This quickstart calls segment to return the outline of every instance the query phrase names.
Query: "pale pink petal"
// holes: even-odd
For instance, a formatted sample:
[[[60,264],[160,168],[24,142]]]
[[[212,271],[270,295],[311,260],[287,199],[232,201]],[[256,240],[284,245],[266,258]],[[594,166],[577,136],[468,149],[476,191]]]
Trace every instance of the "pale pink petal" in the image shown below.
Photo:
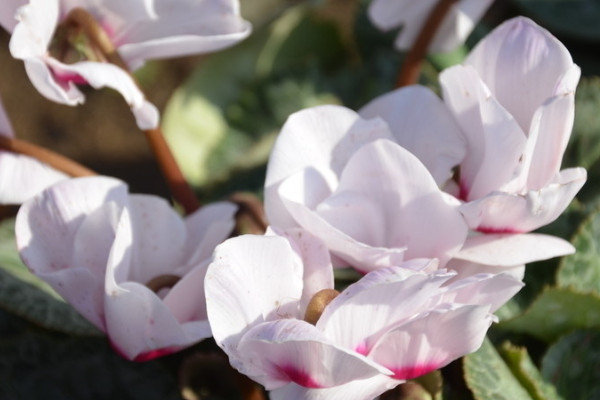
[[[562,158],[570,136],[574,120],[574,91],[550,99],[538,108],[533,117],[529,136],[530,140],[536,138],[534,151],[532,155],[531,166],[528,176],[527,187],[531,190],[541,189],[550,182],[559,171],[562,162]]]
[[[429,303],[431,297],[441,293],[440,286],[454,275],[453,273],[437,272],[429,274],[412,271],[404,264],[402,267],[382,268],[368,274],[356,283],[350,286],[331,302],[324,311],[317,323],[317,327],[329,337],[335,338],[335,342],[364,354],[368,354],[377,339],[384,333],[395,325],[409,319],[414,315],[420,312],[422,306]],[[428,264],[425,260],[420,264]]]
[[[274,390],[270,392],[270,400],[288,400],[292,399],[297,400],[371,400],[388,390],[392,389],[402,382],[384,375],[380,374],[370,378],[357,380],[341,385],[323,389],[311,389],[292,383]]]
[[[494,317],[489,312],[489,306],[466,305],[426,312],[420,316],[383,335],[371,352],[368,356],[394,372],[393,378],[403,380],[412,379],[440,368],[454,360],[479,348]]]
[[[28,3],[28,0],[3,0],[0,4],[0,24],[3,28],[9,32],[13,31],[18,22],[16,17],[17,11],[20,7]]]
[[[50,100],[61,104],[65,104],[73,106],[84,103],[85,98],[73,81],[60,79],[55,76],[45,61],[40,58],[31,58],[24,61],[25,68],[28,76],[33,85],[42,95]]]
[[[58,183],[21,206],[17,217],[15,229],[18,248],[23,261],[33,273],[41,277],[95,325],[104,330],[104,314],[102,300],[104,289],[104,271],[121,207],[126,204],[127,188],[121,181],[103,177],[73,179]]]
[[[459,259],[452,259],[446,266],[447,269],[457,272],[457,275],[451,281],[464,279],[479,274],[491,274],[495,275],[500,274],[507,274],[511,276],[515,279],[521,281],[523,280],[525,271],[525,265],[521,265],[506,267],[504,266],[481,264]]]
[[[131,265],[125,279],[146,284],[154,277],[165,274],[185,274],[185,270],[178,271],[178,267],[185,269],[184,249],[186,238],[186,229],[183,220],[165,200],[151,195],[137,195],[130,195],[128,211],[131,221],[131,234],[133,238],[130,249],[131,255]]]
[[[429,89],[422,86],[408,86],[380,96],[363,107],[359,112],[362,117],[369,118],[380,117],[387,122],[394,137],[394,141],[415,155],[427,168],[439,186],[443,185],[451,176],[453,168],[461,162],[465,155],[466,146],[461,132],[452,115],[440,99]]]
[[[119,44],[119,52],[133,68],[139,67],[145,60],[179,56],[216,51],[234,44],[246,38],[251,32],[251,25],[239,16],[239,2],[231,0],[206,0],[202,1],[170,0],[168,1],[154,1],[154,18],[145,19],[121,32],[115,39]]]
[[[324,289],[334,289],[334,282],[333,269],[329,252],[323,241],[312,235],[308,232],[299,228],[282,231],[277,230],[268,232],[268,234],[277,234],[285,237],[289,240],[292,247],[301,258],[304,267],[303,278],[304,283],[302,297],[300,304],[299,315],[305,315],[306,307],[314,295],[318,292]]]
[[[320,216],[338,229],[350,236],[373,247],[390,248],[406,248],[404,258],[439,258],[442,265],[450,259],[454,253],[460,249],[467,234],[467,228],[457,209],[446,202],[444,196],[427,170],[415,156],[396,144],[387,140],[377,140],[360,148],[348,162],[342,174],[339,186],[334,194],[318,206],[317,211]],[[303,228],[310,230],[310,225]]]
[[[139,128],[144,130],[157,128],[159,120],[159,113],[155,106],[146,100],[140,89],[127,72],[116,66],[111,64],[94,62],[80,62],[73,64],[64,64],[52,58],[48,58],[46,61],[51,68],[58,79],[69,80],[69,77],[80,77],[96,89],[106,87],[116,90],[122,95],[131,108]]]
[[[0,204],[21,204],[55,183],[67,179],[68,176],[40,162],[33,158],[4,151],[0,151]]]
[[[326,388],[350,382],[357,379],[369,378],[388,371],[361,355],[338,346],[314,326],[304,321],[291,319],[282,319],[277,321],[267,322],[256,326],[248,331],[239,342],[239,352],[244,354],[244,368],[240,371],[248,374],[255,380],[264,385],[268,391],[292,382],[308,388]]]
[[[215,340],[230,356],[235,367],[235,359],[241,359],[236,350],[237,344],[243,333],[250,327],[264,321],[288,317],[299,317],[297,307],[302,294],[302,269],[301,260],[292,249],[287,239],[281,237],[244,235],[227,240],[216,248],[213,261],[208,268],[205,285],[207,311]]]
[[[490,312],[494,312],[515,295],[524,285],[522,281],[524,269],[524,265],[508,268],[503,268],[496,266],[477,265],[459,260],[457,260],[450,265],[457,268],[458,274],[445,287],[448,291],[437,301],[442,302],[465,304],[490,305]],[[466,264],[466,268],[462,268],[462,264]],[[486,270],[492,272],[486,274]],[[468,274],[469,270],[473,273]]]
[[[478,200],[461,205],[460,210],[471,228],[487,233],[519,233],[532,231],[553,221],[562,213],[586,181],[587,173],[583,168],[575,168],[561,171],[551,184],[539,190],[532,190],[522,195],[498,192],[494,192]]]
[[[319,171],[332,171],[331,175],[338,177],[349,158],[356,150],[366,143],[382,137],[392,138],[386,123],[380,120],[363,120],[353,111],[343,107],[328,105],[310,108],[291,115],[283,127],[271,153],[268,165],[265,186],[265,210],[270,223],[281,228],[297,227],[292,218],[287,212],[278,196],[278,188],[283,180],[307,168],[313,168]],[[324,173],[330,183],[330,174]]]
[[[458,65],[447,69],[440,74],[440,80],[443,90],[445,101],[455,116],[465,136],[467,143],[467,151],[465,159],[461,165],[460,183],[461,187],[461,198],[468,200],[479,198],[500,187],[515,178],[520,178],[517,174],[526,141],[526,136],[511,115],[496,100],[485,85],[479,78],[476,71],[472,68]],[[522,178],[525,184],[526,176]]]
[[[129,359],[142,361],[173,352],[190,345],[208,336],[209,332],[204,323],[180,324],[167,305],[153,292],[147,287],[140,283],[128,281],[128,277],[134,261],[132,249],[135,243],[132,222],[129,209],[125,208],[122,212],[113,246],[111,250],[107,266],[105,282],[105,299],[104,303],[107,333],[113,345],[121,354]]]
[[[409,0],[373,0],[368,9],[368,15],[372,22],[381,30],[388,30],[399,27],[401,24],[411,20],[422,21],[426,17],[428,10],[432,8],[435,4],[435,0],[423,0],[416,2]],[[409,34],[409,36],[414,36],[414,34]]]
[[[211,256],[216,246],[228,238],[234,228],[235,222],[234,216],[237,211],[237,206],[232,203],[226,202],[219,202],[205,205],[185,219],[185,224],[187,231],[187,238],[184,252],[187,262],[193,264],[202,262]]]
[[[454,258],[476,263],[504,267],[510,267],[561,256],[574,253],[575,249],[571,244],[563,239],[549,235],[539,234],[487,234],[469,237],[461,251],[456,254]]]
[[[529,130],[532,118],[537,108],[547,99],[556,95],[560,80],[573,65],[573,61],[566,47],[547,31],[528,19],[521,16],[505,22],[484,38],[474,49],[467,58],[466,63],[473,66],[501,104],[513,115],[525,133]]]
[[[15,27],[10,42],[10,50],[13,57],[20,59],[28,59],[36,57],[43,57],[46,53],[59,18],[59,0],[30,0],[29,4],[19,9],[17,15],[19,22]]]

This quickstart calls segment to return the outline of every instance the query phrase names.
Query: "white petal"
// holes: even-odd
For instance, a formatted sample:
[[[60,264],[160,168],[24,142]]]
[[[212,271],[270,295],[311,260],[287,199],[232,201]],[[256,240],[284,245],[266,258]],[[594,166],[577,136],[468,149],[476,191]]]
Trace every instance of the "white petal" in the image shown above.
[[[369,356],[394,372],[394,378],[404,380],[415,378],[440,368],[454,360],[479,348],[493,319],[492,315],[488,313],[489,306],[459,306],[452,309],[431,311],[401,326],[383,336],[376,345]]]
[[[355,284],[348,287],[326,307],[317,325],[325,334],[344,346],[355,350],[362,354],[368,354],[377,339],[384,333],[395,325],[411,318],[420,312],[422,306],[429,303],[431,298],[440,295],[443,291],[439,289],[442,284],[453,276],[453,273],[437,272],[430,274],[418,273],[407,268],[393,267],[395,268],[382,268],[368,274]]]
[[[422,86],[410,86],[399,89],[378,97],[362,108],[359,112],[362,117],[369,118],[380,117],[387,122],[396,142],[416,156],[427,167],[439,186],[444,184],[451,176],[451,170],[462,161],[465,155],[466,145],[458,126],[447,108],[437,96],[429,89]]]
[[[59,0],[30,0],[29,4],[18,9],[17,16],[19,22],[15,27],[9,44],[11,53],[15,58],[26,59],[44,56],[47,52],[48,47],[59,19]]]
[[[57,76],[79,76],[96,89],[106,87],[116,90],[122,95],[131,108],[139,128],[145,130],[156,128],[159,122],[159,114],[157,108],[145,99],[144,95],[128,73],[113,64],[86,61],[73,64],[64,64],[52,58],[45,60]]]
[[[586,181],[587,173],[583,168],[575,168],[561,171],[549,185],[539,190],[529,191],[523,195],[495,192],[478,200],[463,204],[459,208],[471,228],[488,233],[519,233],[532,231],[553,221],[562,213]]]
[[[387,373],[386,369],[379,366],[358,353],[339,347],[312,325],[304,321],[291,319],[285,319],[259,324],[244,335],[239,344],[239,350],[245,357],[245,368],[240,371],[246,373],[270,390],[292,382],[308,388],[326,388],[350,382],[357,379],[363,379],[375,376],[382,373]]]
[[[364,144],[382,137],[391,138],[391,134],[383,121],[379,120],[366,121],[362,119],[353,111],[343,107],[327,105],[303,110],[291,115],[283,127],[271,153],[268,165],[265,186],[265,211],[271,224],[284,229],[297,226],[287,213],[277,194],[278,187],[283,180],[309,167],[321,171],[332,171],[332,175],[339,176],[345,164],[352,154]]]
[[[216,248],[213,261],[209,266],[205,281],[207,312],[215,340],[229,354],[233,366],[241,358],[236,349],[240,337],[249,327],[265,321],[288,317],[298,317],[298,303],[302,294],[302,268],[301,261],[285,238],[273,236],[260,236],[246,235],[227,240]]]
[[[9,32],[13,31],[18,22],[16,16],[18,8],[28,3],[28,0],[5,0],[0,3],[0,24],[3,28]]]
[[[487,234],[469,237],[460,252],[454,258],[481,264],[492,265],[504,267],[510,267],[574,253],[575,249],[571,244],[563,239],[549,235],[537,234]]]
[[[561,79],[574,63],[566,47],[547,31],[528,19],[521,16],[505,22],[488,35],[476,46],[465,62],[475,67],[484,81],[499,101],[515,118],[524,131],[528,131],[535,110],[547,99],[555,95]]]
[[[33,158],[4,151],[0,151],[0,204],[20,204],[33,197],[48,187],[60,181],[67,179],[68,176],[44,164]]]

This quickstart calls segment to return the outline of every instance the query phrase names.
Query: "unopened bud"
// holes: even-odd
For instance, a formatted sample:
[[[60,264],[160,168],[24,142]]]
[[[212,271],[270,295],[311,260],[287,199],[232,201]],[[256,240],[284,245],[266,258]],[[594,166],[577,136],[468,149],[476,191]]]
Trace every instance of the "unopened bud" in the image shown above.
[[[332,289],[323,289],[315,294],[310,301],[307,307],[304,318],[305,321],[315,325],[321,316],[326,306],[334,299],[339,295],[339,291]]]

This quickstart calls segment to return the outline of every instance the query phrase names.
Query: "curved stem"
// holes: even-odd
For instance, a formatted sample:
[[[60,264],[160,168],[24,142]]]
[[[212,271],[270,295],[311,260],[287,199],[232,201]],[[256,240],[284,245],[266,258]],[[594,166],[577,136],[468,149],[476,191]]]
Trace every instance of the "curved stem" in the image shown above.
[[[452,6],[459,0],[440,0],[433,9],[429,15],[427,20],[423,26],[415,42],[410,50],[407,54],[397,78],[396,83],[397,88],[417,83],[420,74],[422,63],[427,54],[427,51],[444,18]]]
[[[58,154],[52,151],[35,145],[25,141],[0,135],[0,149],[15,153],[29,156],[47,164],[55,169],[73,177],[79,177],[97,175],[95,172],[68,158]]]
[[[188,215],[197,210],[200,206],[194,192],[185,179],[167,143],[161,130],[158,127],[150,130],[144,130],[144,134],[159,165],[162,173],[166,180],[172,195],[176,202],[180,204]],[[108,62],[117,66],[127,72],[135,83],[141,88],[137,81],[120,55],[109,37],[93,16],[87,10],[80,8],[74,8],[65,19],[65,23],[75,24],[83,29],[87,36],[103,54]]]

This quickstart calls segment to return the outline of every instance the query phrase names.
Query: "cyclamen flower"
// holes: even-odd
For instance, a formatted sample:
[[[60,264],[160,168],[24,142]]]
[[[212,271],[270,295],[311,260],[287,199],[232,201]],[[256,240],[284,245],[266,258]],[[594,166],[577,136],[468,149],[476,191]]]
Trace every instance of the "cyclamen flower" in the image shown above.
[[[385,123],[379,119],[364,120],[351,110],[335,106],[323,106],[305,110],[292,115],[284,126],[270,156],[265,185],[265,210],[271,226],[280,229],[301,227],[322,240],[337,259],[336,264],[351,265],[364,273],[383,266],[399,265],[404,260],[416,258],[438,258],[442,267],[461,248],[467,235],[467,227],[455,205],[450,203],[424,165],[413,155],[391,140],[395,139]]]
[[[562,213],[586,180],[586,171],[582,168],[573,168],[560,171],[561,160],[572,130],[574,115],[574,93],[581,71],[573,62],[568,50],[551,34],[527,18],[519,17],[503,23],[477,45],[462,65],[447,69],[440,76],[445,101],[460,126],[466,145],[465,156],[459,167],[460,177],[457,197],[465,203],[460,208],[471,228],[486,233],[513,233],[528,232],[550,223]]]
[[[129,68],[136,69],[143,65],[147,60],[216,51],[240,41],[249,35],[251,30],[250,24],[239,16],[239,3],[235,0],[130,0],[126,2],[113,0],[12,0],[0,2],[0,24],[12,34],[10,50],[13,57],[24,60],[27,73],[33,84],[41,94],[53,101],[74,106],[84,101],[84,96],[77,88],[76,84],[88,84],[96,88],[108,87],[119,91],[131,107],[140,129],[152,129],[158,125],[158,111],[145,97],[128,73],[116,66],[102,61],[103,56],[94,51],[81,32],[62,24],[70,11],[78,7],[83,8],[96,18]],[[83,46],[83,54],[74,54],[78,46]]]
[[[401,27],[401,31],[396,40],[395,45],[399,50],[406,50],[411,48],[427,19],[439,0],[373,0],[369,6],[368,13],[371,20],[379,29],[386,31],[396,28]],[[429,52],[449,52],[462,45],[472,31],[478,21],[493,2],[493,0],[461,0],[452,5],[435,35],[429,47]]]
[[[214,247],[229,235],[234,225],[235,206],[229,203],[219,203],[207,206],[183,220],[163,199],[147,195],[129,195],[125,184],[118,180],[106,177],[90,177],[67,180],[54,185],[23,205],[18,212],[15,229],[17,243],[22,259],[32,272],[49,284],[93,324],[107,334],[114,348],[126,358],[140,361],[171,353],[211,336],[206,314],[203,286],[204,275]],[[160,281],[169,281],[165,287]]]
[[[206,276],[205,287],[208,315],[216,342],[224,349],[234,367],[271,390],[271,399],[350,400],[369,400],[405,381],[442,367],[453,360],[478,348],[494,318],[491,313],[523,286],[518,280],[507,274],[478,274],[467,279],[452,281],[454,273],[438,270],[431,274],[412,270],[436,270],[435,260],[417,260],[395,267],[382,268],[368,274],[345,290],[323,307],[317,308],[323,313],[312,324],[303,319],[312,320],[312,299],[321,295],[321,289],[333,289],[332,269],[327,250],[319,240],[300,230],[287,231],[289,240],[279,236],[243,236],[230,239],[218,246]]]
[[[68,176],[31,157],[0,150],[0,204],[20,204],[29,199],[54,183],[67,179]],[[7,137],[14,137],[13,130],[3,106],[0,101],[0,135]]]

